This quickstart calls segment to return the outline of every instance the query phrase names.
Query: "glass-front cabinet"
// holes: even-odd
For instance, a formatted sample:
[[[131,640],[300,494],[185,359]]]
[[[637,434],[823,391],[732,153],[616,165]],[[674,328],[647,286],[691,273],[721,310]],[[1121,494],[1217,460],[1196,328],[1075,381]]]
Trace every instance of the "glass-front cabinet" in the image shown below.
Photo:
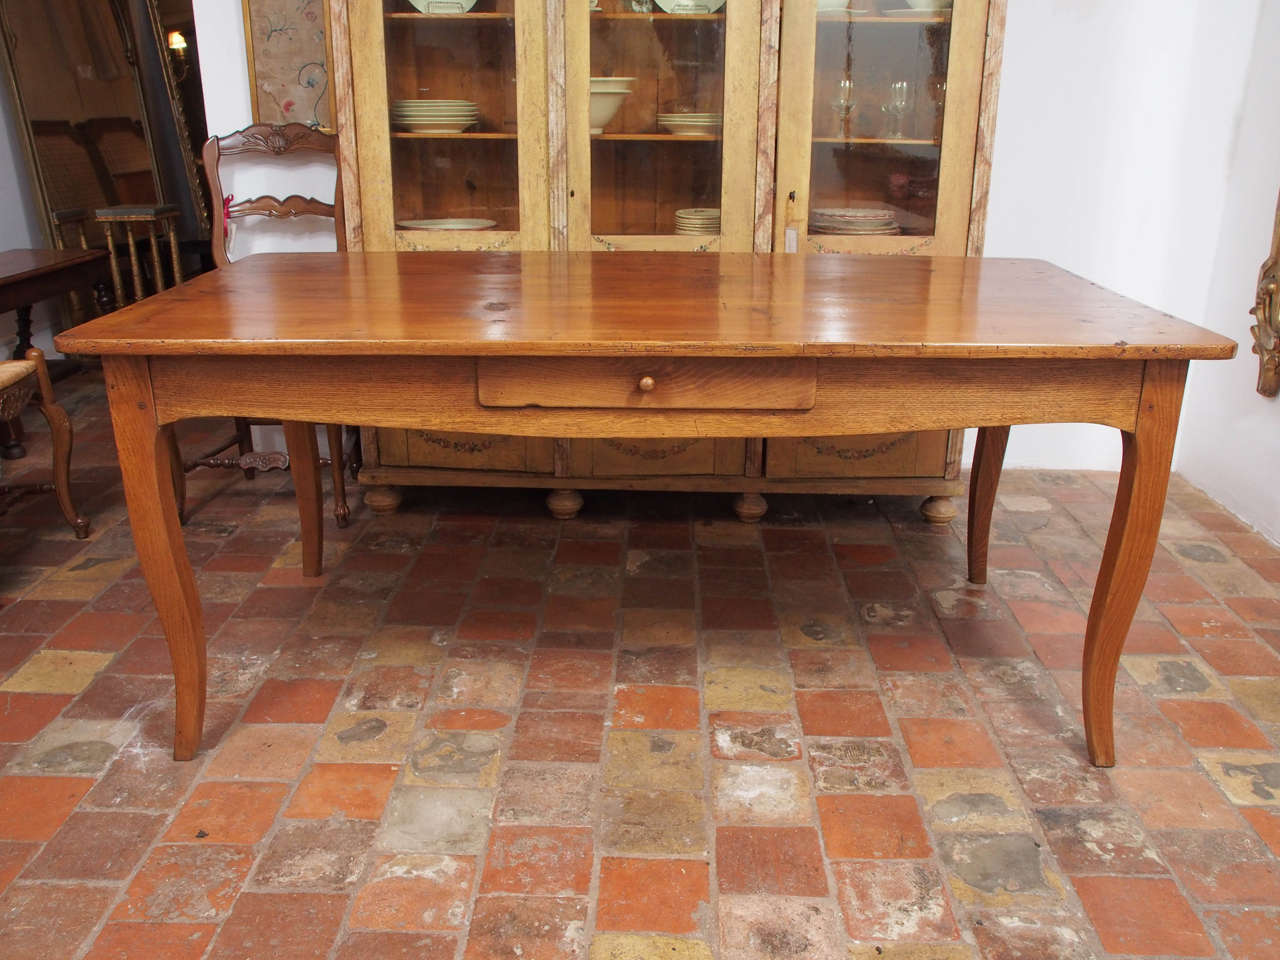
[[[568,150],[568,236],[571,249],[751,250],[758,115],[760,0],[570,0],[566,8],[566,127]]]
[[[338,115],[352,129],[358,190],[347,192],[351,249],[670,250],[699,254],[742,251],[958,255],[978,252],[1005,0],[333,0]],[[946,497],[961,491],[959,431],[834,437],[631,440],[504,437],[383,429],[362,431],[367,501],[376,509],[391,509],[400,485],[461,484],[549,487],[553,512],[569,516],[581,502],[574,490],[604,487],[736,491],[740,516],[758,518],[769,491],[920,494],[934,521],[955,515]]]
[[[361,51],[353,72],[360,165],[364,244],[367,249],[538,249],[547,245],[547,144],[545,3],[541,0],[365,0],[348,4],[353,49]]]
[[[967,245],[974,167],[975,139],[987,20],[986,0],[783,0],[774,249],[900,253],[964,254]]]

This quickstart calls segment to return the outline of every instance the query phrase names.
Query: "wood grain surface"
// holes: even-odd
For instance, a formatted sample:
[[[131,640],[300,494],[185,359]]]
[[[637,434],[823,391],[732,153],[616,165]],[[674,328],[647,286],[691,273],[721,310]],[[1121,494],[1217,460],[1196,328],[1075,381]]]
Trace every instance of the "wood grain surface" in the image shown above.
[[[531,356],[662,354],[689,356],[785,356],[914,358],[1214,359],[1234,356],[1235,342],[1128,299],[1040,260],[721,253],[695,257],[679,253],[462,253],[269,254],[253,256],[59,335],[55,344],[66,353],[151,355],[342,355]]]
[[[818,360],[802,358],[769,359],[628,357],[612,358],[571,358],[505,357],[479,359],[477,366],[478,401],[482,406],[600,408],[629,407],[641,409],[810,409],[815,401]]]

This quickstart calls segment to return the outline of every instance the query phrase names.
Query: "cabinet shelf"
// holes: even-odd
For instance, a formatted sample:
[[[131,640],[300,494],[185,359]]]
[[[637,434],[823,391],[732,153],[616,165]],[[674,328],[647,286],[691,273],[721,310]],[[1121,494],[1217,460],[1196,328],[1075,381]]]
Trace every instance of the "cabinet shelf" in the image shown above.
[[[704,142],[713,142],[721,139],[721,135],[681,135],[666,133],[605,133],[605,134],[591,134],[592,140],[633,142],[676,142],[681,141]]]
[[[397,12],[384,13],[385,20],[394,23],[433,22],[514,22],[514,13],[488,12],[446,13]]]
[[[704,21],[724,21],[726,16],[724,13],[694,14],[679,14],[660,12],[647,13],[629,12],[610,12],[592,11],[591,16],[593,20],[642,21],[688,21],[695,22]]]
[[[444,133],[401,131],[393,131],[391,135],[393,139],[426,140],[516,140],[519,136],[513,132],[478,132]]]
[[[940,147],[940,142],[932,139],[897,138],[834,137],[824,137],[816,136],[812,138],[813,143],[836,144],[867,145],[922,146]]]
[[[819,12],[818,17],[818,23],[873,23],[896,24],[948,24],[951,20],[950,16],[924,12],[915,16],[888,17],[874,14],[857,14],[834,12]]]

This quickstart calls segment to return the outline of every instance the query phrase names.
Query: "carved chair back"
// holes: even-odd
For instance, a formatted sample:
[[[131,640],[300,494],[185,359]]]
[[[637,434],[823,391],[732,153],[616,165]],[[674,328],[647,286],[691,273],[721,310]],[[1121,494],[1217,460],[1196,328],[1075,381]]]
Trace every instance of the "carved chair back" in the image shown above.
[[[203,161],[210,192],[214,216],[212,248],[215,262],[220,268],[230,262],[228,222],[254,217],[280,221],[306,216],[332,219],[338,250],[346,250],[338,138],[300,123],[290,123],[283,125],[256,124],[222,137],[210,137],[203,149]],[[329,203],[296,194],[281,197],[268,195],[239,199],[224,195],[220,162],[225,157],[247,156],[257,159],[295,158],[307,155],[331,155],[334,166],[334,201]],[[288,177],[288,169],[282,169],[282,177]]]

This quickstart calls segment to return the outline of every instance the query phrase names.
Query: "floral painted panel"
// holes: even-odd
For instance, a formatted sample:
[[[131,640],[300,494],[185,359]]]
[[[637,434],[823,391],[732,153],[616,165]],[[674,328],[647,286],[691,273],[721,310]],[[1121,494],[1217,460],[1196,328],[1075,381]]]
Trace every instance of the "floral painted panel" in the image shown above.
[[[328,17],[327,0],[244,0],[246,39],[255,123],[299,122],[322,128],[332,128],[333,106],[329,72]]]

